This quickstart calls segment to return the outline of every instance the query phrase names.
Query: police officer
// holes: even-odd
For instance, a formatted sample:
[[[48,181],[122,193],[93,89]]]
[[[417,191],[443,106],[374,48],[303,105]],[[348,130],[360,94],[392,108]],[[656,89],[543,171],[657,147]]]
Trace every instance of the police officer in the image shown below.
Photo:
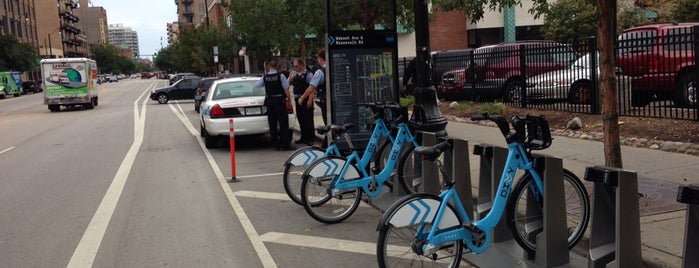
[[[326,67],[325,50],[321,49],[317,54],[317,61],[321,68],[316,71],[312,79],[308,88],[304,93],[296,102],[300,104],[304,104],[308,107],[312,107],[314,98],[318,98],[318,105],[321,109],[323,121],[326,126],[327,124],[327,116],[326,109],[327,111],[326,96],[326,83],[325,79],[326,73]]]
[[[281,73],[277,71],[277,62],[273,60],[268,65],[268,72],[256,82],[255,86],[260,87],[264,86],[266,94],[264,103],[267,109],[267,114],[270,134],[272,142],[276,150],[289,150],[296,149],[290,143],[291,137],[289,127],[287,105],[287,99],[292,100],[289,90],[289,86],[287,78]]]
[[[315,139],[314,128],[314,121],[313,106],[309,107],[300,103],[299,100],[303,94],[307,91],[313,77],[311,73],[307,70],[303,59],[294,59],[293,64],[294,72],[292,72],[289,78],[289,81],[293,87],[293,94],[295,98],[296,108],[296,116],[298,120],[301,136],[295,143],[298,144],[303,144],[312,145]]]

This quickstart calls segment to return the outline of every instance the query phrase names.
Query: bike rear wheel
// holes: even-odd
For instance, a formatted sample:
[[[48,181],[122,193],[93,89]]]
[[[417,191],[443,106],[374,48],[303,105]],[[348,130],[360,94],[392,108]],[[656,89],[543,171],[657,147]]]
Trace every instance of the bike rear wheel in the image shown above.
[[[533,181],[531,174],[526,173],[517,183],[507,204],[507,221],[510,228],[517,243],[528,252],[533,254],[536,250],[536,235],[543,231],[543,204],[536,200],[543,200],[543,197],[534,198],[531,189]],[[582,238],[588,223],[590,216],[590,207],[588,194],[582,182],[570,171],[564,169],[563,176],[563,181],[565,194],[566,225],[568,232],[568,248],[571,249]],[[527,205],[527,200],[531,200],[534,204]]]
[[[332,181],[334,177],[339,176],[339,171],[346,161],[343,157],[327,156],[311,164],[304,174],[301,186],[301,200],[305,210],[311,217],[320,222],[328,224],[332,224],[342,222],[351,216],[356,210],[361,200],[362,192],[362,188],[357,188],[345,189],[338,192],[333,191]],[[362,174],[354,163],[349,165],[347,174]],[[326,167],[339,167],[330,172],[311,172],[314,170],[323,169]],[[343,180],[348,180],[344,177]]]
[[[463,244],[461,239],[438,247],[441,248],[435,253],[434,258],[429,258],[416,252],[416,249],[421,247],[432,226],[432,222],[418,222],[412,225],[401,227],[397,227],[391,224],[391,219],[388,219],[385,224],[380,227],[376,253],[378,259],[379,267],[383,268],[392,267],[458,267],[461,261],[461,256],[463,252]],[[403,205],[419,199],[432,199],[440,201],[438,197],[416,195],[414,198],[404,199]],[[447,206],[453,215],[458,215],[453,207],[451,205]],[[422,226],[421,233],[417,233]]]
[[[303,173],[311,164],[321,156],[325,156],[325,151],[324,151],[318,147],[312,146],[300,148],[292,154],[286,162],[283,177],[283,183],[284,189],[290,199],[297,204],[302,205],[300,194]]]

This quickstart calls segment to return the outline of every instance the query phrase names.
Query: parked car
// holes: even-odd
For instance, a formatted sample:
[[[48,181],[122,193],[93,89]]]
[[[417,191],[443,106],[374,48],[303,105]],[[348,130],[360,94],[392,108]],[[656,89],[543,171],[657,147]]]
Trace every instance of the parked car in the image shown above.
[[[464,67],[445,72],[442,76],[441,83],[437,87],[437,93],[440,98],[451,97],[492,98],[510,102],[520,101],[521,89],[525,82],[521,72],[520,55],[520,46],[525,48],[525,60],[526,76],[533,76],[550,71],[564,69],[577,59],[575,52],[567,45],[551,41],[520,41],[515,43],[504,43],[486,46],[475,49],[473,60],[467,59],[464,63]]]
[[[592,99],[592,93],[596,89],[591,76],[593,69],[591,62],[590,54],[588,53],[574,62],[571,66],[565,69],[549,72],[528,78],[526,81],[527,91],[527,98],[531,100],[559,100],[564,99],[573,104],[590,104]],[[619,68],[617,68],[617,82],[627,80],[623,77]],[[619,90],[630,87],[630,83],[618,83],[617,88]],[[596,71],[599,78],[599,56],[597,53],[595,61],[597,66]],[[623,90],[625,93],[629,90]]]
[[[200,128],[200,133],[203,138],[207,148],[212,148],[216,147],[220,136],[228,136],[230,130],[229,119],[234,118],[235,135],[252,135],[265,134],[269,132],[267,116],[267,110],[264,105],[265,91],[264,87],[255,87],[255,83],[259,80],[259,77],[241,77],[227,78],[214,81],[207,94],[205,100],[201,103]],[[294,126],[296,122],[290,102],[287,106],[290,128]]]
[[[194,74],[192,73],[177,73],[179,74],[174,74],[170,79],[170,85],[172,85],[179,80],[186,76],[194,76]]]
[[[106,77],[106,81],[110,83],[117,82],[119,82],[119,80],[117,76],[115,75],[110,75]]]
[[[150,98],[157,101],[161,104],[166,104],[170,100],[193,99],[198,85],[201,78],[197,76],[186,76],[178,81],[174,84],[170,86],[161,88],[155,89],[151,91]]]
[[[631,98],[632,106],[645,106],[655,97],[666,99],[672,99],[676,105],[681,106],[695,107],[699,106],[697,100],[697,77],[695,77],[695,68],[694,39],[692,35],[696,37],[699,33],[692,33],[692,27],[699,25],[699,21],[689,23],[668,23],[648,25],[627,29],[618,37],[619,49],[617,57],[617,65],[622,68],[623,73],[631,78],[632,87]]]
[[[197,87],[194,98],[194,108],[197,113],[200,111],[200,105],[205,97],[209,88],[210,88],[214,81],[215,81],[221,78],[218,77],[207,77],[209,78],[205,78],[201,79]]]
[[[41,92],[42,90],[38,82],[36,81],[23,81],[22,84],[22,88],[24,93],[32,92],[33,93]]]

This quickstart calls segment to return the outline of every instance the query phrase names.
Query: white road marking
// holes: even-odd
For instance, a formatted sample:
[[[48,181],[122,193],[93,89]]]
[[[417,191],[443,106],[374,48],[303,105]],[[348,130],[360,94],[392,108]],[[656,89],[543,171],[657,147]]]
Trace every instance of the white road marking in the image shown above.
[[[92,267],[93,264],[103,238],[123,190],[134,162],[144,138],[146,113],[146,103],[149,98],[144,98],[141,104],[142,110],[139,117],[138,109],[138,101],[150,90],[146,90],[133,102],[134,116],[134,140],[129,150],[123,160],[111,183],[87,228],[75,250],[67,266],[81,268],[88,267]],[[153,88],[157,82],[155,82],[148,87]]]
[[[0,155],[1,154],[5,153],[15,148],[15,146],[12,146],[2,151],[0,151]]]
[[[353,253],[372,255],[376,255],[376,244],[367,242],[356,241],[321,237],[300,235],[294,234],[273,232],[269,232],[259,237],[265,242],[288,245],[313,248],[334,250]],[[406,247],[402,247],[392,246],[387,250],[405,251],[410,250]]]
[[[264,267],[269,268],[277,267],[271,255],[260,238],[255,228],[237,199],[237,198],[229,186],[227,181],[212,155],[210,153],[206,148],[203,142],[199,137],[199,133],[185,116],[183,113],[179,113],[172,103],[169,106],[183,124],[197,140],[213,170],[229,202],[241,224]],[[175,104],[179,107],[179,111],[182,111],[180,104]]]
[[[235,176],[239,179],[244,178],[249,178],[266,177],[270,177],[283,175],[283,173],[279,172],[281,173],[275,173],[259,174],[253,175],[239,176]]]
[[[264,192],[256,191],[248,191],[243,190],[239,191],[236,191],[234,195],[239,196],[253,198],[267,199],[285,201],[290,201],[290,199],[287,194],[283,193]],[[360,202],[358,207],[364,207],[368,208],[372,206],[364,202]]]

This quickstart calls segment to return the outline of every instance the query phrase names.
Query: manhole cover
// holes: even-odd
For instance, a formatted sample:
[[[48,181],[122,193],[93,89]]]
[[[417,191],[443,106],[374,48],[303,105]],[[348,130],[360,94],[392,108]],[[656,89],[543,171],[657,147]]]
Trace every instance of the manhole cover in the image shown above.
[[[640,216],[646,216],[671,212],[681,210],[686,208],[686,205],[677,202],[676,199],[679,184],[648,178],[639,178],[638,186],[639,188],[639,208]]]

